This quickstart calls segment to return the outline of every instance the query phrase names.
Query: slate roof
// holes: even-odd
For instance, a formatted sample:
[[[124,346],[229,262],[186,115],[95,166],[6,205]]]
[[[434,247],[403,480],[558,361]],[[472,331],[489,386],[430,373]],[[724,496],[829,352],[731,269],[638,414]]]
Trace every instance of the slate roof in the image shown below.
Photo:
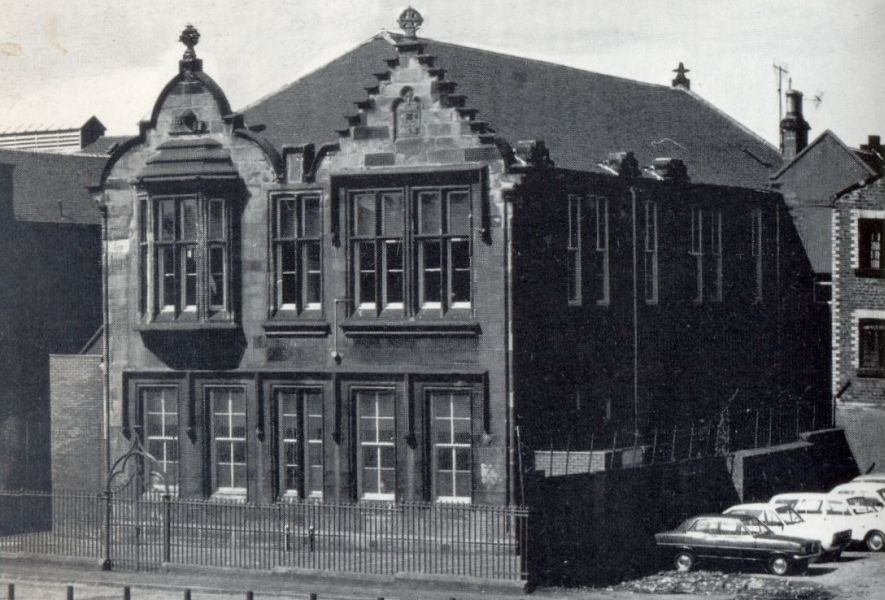
[[[88,144],[79,151],[79,154],[104,155],[110,155],[118,145],[135,136],[130,135],[128,136],[103,136]]]
[[[13,209],[16,220],[30,222],[99,225],[101,221],[100,214],[86,186],[98,179],[107,158],[90,156],[9,150],[0,150],[0,165],[13,165]],[[7,202],[6,198],[0,198],[0,202]]]
[[[684,159],[693,182],[766,188],[771,174],[783,164],[777,149],[690,90],[646,83],[544,62],[422,38],[425,53],[438,57],[434,66],[446,70],[446,79],[458,83],[456,93],[467,97],[466,106],[479,110],[478,119],[488,122],[509,144],[528,139],[544,140],[557,167],[580,170],[598,170],[597,163],[605,160],[611,151],[633,150],[641,165],[650,165],[654,158],[665,156]],[[336,143],[335,131],[346,127],[345,116],[356,113],[354,103],[368,97],[364,87],[378,84],[372,73],[386,71],[385,59],[395,57],[395,34],[381,33],[323,67],[243,109],[248,126],[263,124],[268,128],[261,133],[279,147],[285,144]]]

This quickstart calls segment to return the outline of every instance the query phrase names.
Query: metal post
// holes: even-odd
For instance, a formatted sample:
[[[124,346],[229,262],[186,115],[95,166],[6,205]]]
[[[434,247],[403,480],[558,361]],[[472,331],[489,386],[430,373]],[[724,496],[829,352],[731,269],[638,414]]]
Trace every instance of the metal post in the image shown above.
[[[590,441],[588,457],[588,462],[587,473],[590,473],[592,470],[592,464],[594,448],[595,436],[595,432],[592,432]]]
[[[183,600],[191,600],[191,590],[188,588],[183,591]]]
[[[315,529],[313,525],[309,526],[308,534],[309,550],[311,553],[315,551]]]
[[[570,431],[567,437],[566,447],[565,468],[565,475],[568,475],[569,470],[570,450],[570,445],[571,433]]]
[[[769,427],[768,442],[768,446],[771,447],[772,445],[773,423],[773,410],[770,406],[769,411]]]
[[[7,596],[8,600],[15,600],[15,586],[13,583],[9,583],[7,587]]]
[[[651,464],[653,465],[655,462],[657,444],[658,436],[658,431],[656,427],[654,430],[653,442],[653,446],[651,456]]]
[[[309,600],[317,600],[317,594],[315,593],[310,593],[309,596]]]
[[[254,600],[254,592],[252,591],[246,591],[245,596],[245,600]]]
[[[758,448],[759,421],[759,415],[760,413],[758,409],[755,412],[755,416],[754,439],[754,449]]]
[[[124,586],[123,589],[123,600],[131,600],[131,591],[130,586]]]
[[[674,426],[671,447],[671,462],[675,462],[676,449],[677,435],[677,430],[675,424]]]
[[[163,499],[163,520],[163,562],[167,563],[171,562],[171,496],[168,494],[164,494]]]
[[[67,588],[67,600],[74,600],[74,586],[72,585],[68,585]]]
[[[113,567],[111,552],[112,535],[111,526],[113,505],[112,504],[112,493],[110,489],[110,484],[108,484],[108,488],[104,494],[105,500],[105,530],[104,557],[101,568],[105,571],[110,571]]]
[[[796,405],[796,437],[797,441],[799,439],[800,431],[800,407],[798,403]]]
[[[690,435],[688,453],[688,457],[690,460],[693,456],[693,451],[694,433],[695,429],[693,423],[690,430]]]
[[[634,467],[636,463],[636,450],[637,452],[639,434],[638,430],[634,430],[633,434],[634,438],[631,460]]]
[[[549,469],[547,475],[550,478],[553,474],[553,442],[552,435],[550,439],[549,450]]]
[[[610,466],[609,468],[613,469],[615,464],[615,454],[617,446],[618,432],[616,428],[613,435],[612,448],[611,453]]]

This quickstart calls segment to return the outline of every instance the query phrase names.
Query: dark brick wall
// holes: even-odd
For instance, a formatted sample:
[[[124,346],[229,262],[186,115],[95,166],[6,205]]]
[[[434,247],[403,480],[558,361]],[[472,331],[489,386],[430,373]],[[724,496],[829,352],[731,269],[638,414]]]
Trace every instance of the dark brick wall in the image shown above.
[[[713,417],[739,389],[734,408],[764,406],[777,402],[817,402],[819,422],[829,422],[828,350],[817,342],[826,332],[826,306],[814,308],[812,294],[813,274],[779,194],[703,185],[674,186],[645,180],[637,182],[638,397],[634,408],[633,224],[631,189],[616,177],[558,173],[531,181],[514,214],[514,244],[518,248],[514,282],[517,409],[526,444],[536,449],[563,448],[569,439],[572,449],[586,449],[591,433],[632,427],[635,408],[641,429],[678,426]],[[609,208],[610,301],[600,306],[591,295],[578,306],[568,305],[565,243],[567,227],[567,194],[606,196]],[[695,303],[696,264],[689,254],[692,206],[723,211],[723,301]],[[653,199],[658,205],[659,301],[655,304],[646,303],[643,290],[644,201]],[[763,211],[763,301],[755,302],[755,258],[750,255],[750,211],[757,208]],[[584,267],[589,274],[594,249],[584,247]],[[594,215],[585,215],[584,228],[595,228]],[[584,286],[595,285],[588,273]],[[609,419],[605,416],[607,402],[611,407]]]
[[[0,167],[0,383],[0,425],[3,429],[0,444],[0,488],[20,488],[48,489],[50,481],[49,411],[49,353],[76,353],[99,327],[101,301],[100,232],[98,226],[61,223],[33,223],[13,220],[12,206],[12,168]]]
[[[49,359],[50,385],[52,464],[52,490],[71,489],[97,491],[103,490],[103,408],[101,355],[52,355]]]

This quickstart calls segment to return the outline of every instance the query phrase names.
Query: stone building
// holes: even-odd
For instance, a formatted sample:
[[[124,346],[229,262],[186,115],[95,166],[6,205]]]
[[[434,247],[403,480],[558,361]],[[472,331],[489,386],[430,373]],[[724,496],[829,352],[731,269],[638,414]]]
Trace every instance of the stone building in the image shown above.
[[[804,384],[793,375],[807,341],[802,302],[811,297],[812,276],[780,195],[763,188],[780,159],[776,150],[692,93],[682,68],[672,87],[656,86],[415,37],[421,16],[411,10],[400,20],[406,35],[385,33],[238,114],[195,56],[196,31],[189,26],[181,36],[188,49],[139,134],[113,151],[95,191],[106,216],[108,413],[113,455],[140,438],[181,496],[265,500],[312,497],[338,501],[422,500],[500,504],[520,502],[518,461],[524,450],[576,426],[647,428],[658,420],[687,423],[716,414],[737,389],[744,403],[763,403],[798,397]],[[72,473],[58,473],[57,488],[76,483]]]
[[[885,427],[885,264],[883,258],[885,227],[885,184],[880,175],[846,190],[835,198],[833,213],[833,347],[834,387],[837,391],[837,414],[847,433],[861,471],[885,464],[885,447],[882,440],[882,432]]]

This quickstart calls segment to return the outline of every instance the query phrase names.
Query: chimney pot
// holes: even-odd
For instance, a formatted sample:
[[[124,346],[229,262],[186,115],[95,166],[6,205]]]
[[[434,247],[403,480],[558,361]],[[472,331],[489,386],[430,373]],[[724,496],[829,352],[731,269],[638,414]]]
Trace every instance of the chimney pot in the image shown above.
[[[664,181],[679,183],[686,183],[690,180],[687,172],[687,168],[683,160],[677,158],[663,157],[653,159],[652,168],[655,174]]]
[[[780,147],[783,158],[787,161],[791,160],[808,145],[808,132],[810,127],[803,117],[802,91],[790,89],[786,91],[787,112],[780,124],[781,142]]]
[[[609,153],[605,166],[617,173],[620,177],[629,178],[639,177],[641,173],[637,159],[632,151],[623,151],[619,152]]]

